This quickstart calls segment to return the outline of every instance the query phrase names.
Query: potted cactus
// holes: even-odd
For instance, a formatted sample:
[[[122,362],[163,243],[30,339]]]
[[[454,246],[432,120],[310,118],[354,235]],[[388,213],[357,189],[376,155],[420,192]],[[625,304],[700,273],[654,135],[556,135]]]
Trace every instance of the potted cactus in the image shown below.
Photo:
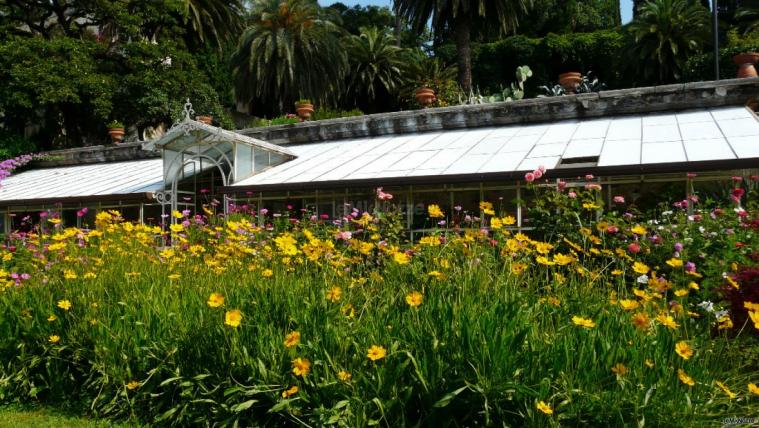
[[[109,134],[114,144],[118,144],[122,141],[125,134],[125,130],[124,125],[120,122],[114,120],[107,125],[108,130],[108,134]]]
[[[306,120],[310,119],[310,118],[314,112],[314,107],[309,99],[301,99],[295,103],[296,112],[301,119]]]

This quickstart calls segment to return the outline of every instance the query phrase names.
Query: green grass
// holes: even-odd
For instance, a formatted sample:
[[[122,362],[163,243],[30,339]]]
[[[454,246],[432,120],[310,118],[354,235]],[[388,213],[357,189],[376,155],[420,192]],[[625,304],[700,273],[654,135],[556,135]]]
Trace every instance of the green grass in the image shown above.
[[[125,428],[136,427],[139,425],[124,423],[113,423],[108,421],[98,420],[94,420],[64,413],[57,409],[50,408],[7,406],[0,408],[0,428],[47,428],[51,427],[62,428]]]

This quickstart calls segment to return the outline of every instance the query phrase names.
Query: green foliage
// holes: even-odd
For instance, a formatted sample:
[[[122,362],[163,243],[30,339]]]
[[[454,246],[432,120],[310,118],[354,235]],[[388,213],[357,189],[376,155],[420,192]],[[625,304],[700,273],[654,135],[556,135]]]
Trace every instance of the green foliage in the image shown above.
[[[720,79],[726,79],[735,78],[738,66],[732,60],[733,56],[741,53],[754,52],[759,52],[759,32],[753,32],[743,35],[741,35],[735,30],[728,32],[727,37],[728,41],[727,46],[720,49],[719,57],[720,71]],[[703,81],[714,80],[714,56],[713,52],[690,56],[685,64],[683,68],[683,81]]]
[[[254,4],[251,14],[253,20],[241,37],[236,51],[232,58],[237,100],[255,106],[262,104],[263,113],[280,112],[299,98],[306,97],[322,102],[334,96],[341,82],[345,67],[345,54],[339,46],[339,27],[325,17],[325,13],[316,3],[309,0],[265,0]]]
[[[326,107],[316,108],[312,116],[311,120],[321,120],[361,116],[365,113],[358,109],[348,110],[339,110],[333,109]]]
[[[550,33],[564,34],[582,32],[590,32],[608,29],[613,29],[621,25],[620,8],[620,0],[533,0],[532,5],[522,19],[517,33],[533,37],[543,37]]]
[[[370,5],[366,6],[356,5],[349,7],[342,3],[337,2],[330,5],[328,8],[333,10],[339,14],[343,29],[352,35],[360,35],[363,27],[375,27],[383,31],[393,31],[395,24],[395,17],[390,8]]]
[[[343,39],[343,45],[348,57],[347,92],[346,97],[355,103],[364,106],[370,106],[374,104],[378,97],[395,97],[404,80],[402,69],[409,60],[408,51],[397,46],[394,37],[386,30],[375,27],[362,28],[360,36],[352,35]]]
[[[30,153],[36,151],[36,146],[34,142],[22,136],[0,129],[0,160],[13,158],[19,155]]]
[[[637,68],[644,77],[649,79],[654,78],[660,83],[673,82],[680,79],[683,67],[689,56],[700,52],[709,38],[709,12],[703,6],[690,0],[654,0],[644,4],[639,10],[639,14],[629,27],[635,38],[633,53],[637,60]]]
[[[504,88],[502,87],[499,92],[486,96],[482,96],[478,93],[477,95],[471,94],[466,103],[469,104],[480,104],[498,102],[510,101],[523,99],[525,91],[524,84],[533,74],[529,66],[519,66],[515,73],[516,81],[511,83],[509,87]]]
[[[538,91],[538,87],[557,79],[559,74],[566,71],[575,71],[586,72],[591,70],[613,88],[630,86],[631,82],[621,71],[627,59],[622,54],[627,43],[626,36],[621,30],[605,30],[592,33],[581,33],[557,35],[552,34],[544,38],[531,38],[519,35],[506,38],[497,42],[475,45],[473,49],[473,84],[484,93],[495,93],[502,87],[510,84],[514,70],[523,64],[527,64],[533,72],[533,77],[526,86],[527,96],[534,96]],[[438,57],[445,61],[455,61],[455,50],[449,45],[438,50]]]
[[[107,128],[111,129],[118,128],[124,128],[124,124],[116,120],[113,120],[107,124]]]
[[[200,45],[207,43],[221,47],[222,45],[236,42],[237,37],[242,30],[244,7],[241,0],[180,0],[183,4],[183,15],[188,25],[188,35],[196,37]]]

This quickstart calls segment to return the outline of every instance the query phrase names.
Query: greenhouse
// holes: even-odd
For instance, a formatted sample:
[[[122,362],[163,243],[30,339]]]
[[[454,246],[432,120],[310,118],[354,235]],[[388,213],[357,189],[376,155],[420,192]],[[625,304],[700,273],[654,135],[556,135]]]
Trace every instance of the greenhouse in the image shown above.
[[[530,227],[520,208],[533,197],[524,188],[524,174],[544,166],[546,184],[563,178],[571,188],[573,180],[593,175],[610,203],[613,195],[621,195],[644,210],[654,208],[657,200],[680,201],[694,194],[705,199],[730,187],[730,177],[759,166],[759,120],[752,109],[745,106],[759,86],[752,79],[705,84],[612,91],[609,95],[573,96],[559,100],[528,100],[485,107],[475,106],[397,113],[233,132],[192,120],[190,103],[185,107],[184,118],[158,139],[140,144],[90,148],[48,153],[50,158],[6,179],[0,193],[5,231],[21,228],[38,220],[40,213],[55,212],[68,224],[89,225],[98,210],[117,209],[126,219],[153,224],[166,223],[172,211],[201,212],[203,206],[218,213],[243,210],[262,216],[278,213],[300,216],[304,212],[323,218],[337,219],[355,211],[372,211],[378,186],[394,196],[406,220],[407,232],[424,231],[427,204],[439,203],[453,216],[479,216],[479,201],[488,201],[513,214],[516,229]],[[696,174],[686,181],[686,173]]]

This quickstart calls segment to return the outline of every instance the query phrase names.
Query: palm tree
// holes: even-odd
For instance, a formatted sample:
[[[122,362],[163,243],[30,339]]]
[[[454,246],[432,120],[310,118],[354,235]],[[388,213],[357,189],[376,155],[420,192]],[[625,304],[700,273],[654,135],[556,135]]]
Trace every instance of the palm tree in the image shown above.
[[[209,42],[220,47],[226,43],[235,41],[242,29],[244,7],[241,0],[183,0],[183,12],[191,34],[195,36],[202,43]]]
[[[340,31],[338,26],[323,17],[324,13],[314,0],[259,0],[254,3],[251,11],[252,21],[241,37],[236,50],[231,59],[232,69],[235,80],[235,94],[238,100],[247,103],[257,100],[269,107],[276,105],[281,113],[294,102],[301,98],[323,101],[334,94],[343,77],[346,59],[339,42]]]
[[[391,94],[397,90],[404,80],[402,70],[407,56],[406,50],[397,46],[395,38],[386,31],[380,30],[376,27],[363,27],[359,36],[353,35],[348,36],[343,40],[344,47],[348,55],[349,70],[348,75],[348,90],[357,98],[363,98],[371,103],[377,98],[378,92],[383,94]]]
[[[497,28],[503,33],[507,33],[516,29],[519,18],[527,9],[532,4],[532,0],[395,0],[395,6],[400,14],[409,20],[416,31],[422,31],[431,19],[433,31],[438,35],[449,29],[452,31],[456,45],[458,61],[458,80],[464,91],[469,92],[472,86],[471,77],[471,32],[477,28],[484,28],[488,27]]]
[[[642,61],[643,74],[646,79],[657,77],[659,84],[679,80],[682,68],[688,57],[700,51],[710,35],[709,26],[709,13],[703,6],[692,0],[649,0],[640,7],[638,15],[629,26],[635,38],[635,43],[633,50]]]
[[[745,35],[759,29],[759,8],[751,8],[747,7],[738,9],[735,14],[735,19],[738,23],[739,27],[744,35]]]

